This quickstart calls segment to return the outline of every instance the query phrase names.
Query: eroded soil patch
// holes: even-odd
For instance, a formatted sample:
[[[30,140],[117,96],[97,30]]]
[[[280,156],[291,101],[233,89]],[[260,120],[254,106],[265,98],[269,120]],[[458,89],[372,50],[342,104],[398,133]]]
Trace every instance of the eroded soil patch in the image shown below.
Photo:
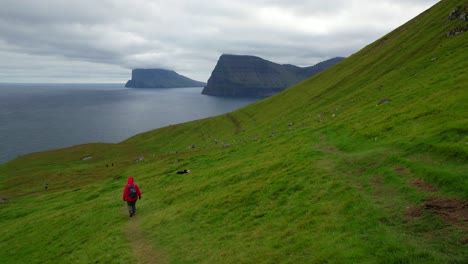
[[[397,168],[393,168],[394,173],[395,173],[399,175],[406,176],[410,175],[409,171],[406,169],[402,167],[395,167]]]
[[[416,178],[408,181],[409,185],[410,185],[417,188],[418,189],[425,192],[437,192],[438,190],[439,189],[435,186],[429,183],[428,183],[421,179],[417,178]]]
[[[444,221],[457,227],[462,231],[467,232],[468,230],[468,202],[455,199],[430,198],[425,201],[423,205],[423,209],[431,211],[441,216]]]
[[[421,208],[409,206],[410,207],[407,207],[404,214],[405,216],[405,218],[417,218],[422,216],[422,212]]]

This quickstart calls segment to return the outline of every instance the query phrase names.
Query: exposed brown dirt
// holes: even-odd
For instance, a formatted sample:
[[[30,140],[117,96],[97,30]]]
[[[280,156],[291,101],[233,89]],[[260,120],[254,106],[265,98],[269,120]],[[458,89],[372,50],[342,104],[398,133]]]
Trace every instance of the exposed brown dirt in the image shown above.
[[[408,181],[409,185],[410,185],[417,188],[422,191],[427,192],[437,192],[438,190],[439,189],[435,186],[429,183],[428,183],[421,179],[417,178],[416,178]]]
[[[335,147],[329,146],[325,146],[327,145],[323,143],[327,143],[327,139],[323,134],[319,133],[320,141],[323,144],[318,144],[318,146],[317,147],[323,151],[335,153],[342,154],[344,153]]]
[[[383,177],[380,175],[374,175],[370,180],[373,187],[377,189],[381,188],[383,181]]]
[[[406,176],[410,175],[410,172],[406,169],[402,167],[395,167],[397,168],[393,168],[394,173],[395,173],[399,175]]]
[[[406,208],[405,213],[405,218],[409,219],[410,218],[417,218],[422,216],[422,212],[421,208],[419,208],[410,206]]]
[[[332,152],[339,153],[340,151],[334,147],[328,147],[324,149],[327,151]]]
[[[464,232],[468,232],[468,202],[456,199],[434,198],[429,198],[423,202],[422,208],[412,207],[411,206],[407,207],[404,214],[406,219],[421,217],[423,209],[424,210],[430,211],[440,216],[446,223],[454,226]],[[429,193],[434,193],[439,191],[439,188],[430,183],[426,182],[422,179],[418,178],[408,180],[408,185],[415,187],[421,191]],[[393,171],[401,175],[405,175],[408,172],[403,168],[395,168]],[[463,239],[468,240],[468,237]]]
[[[450,224],[454,225],[462,231],[467,232],[468,230],[468,202],[460,200],[454,199],[430,198],[425,201],[423,205],[423,209],[431,211],[441,216],[443,220]]]

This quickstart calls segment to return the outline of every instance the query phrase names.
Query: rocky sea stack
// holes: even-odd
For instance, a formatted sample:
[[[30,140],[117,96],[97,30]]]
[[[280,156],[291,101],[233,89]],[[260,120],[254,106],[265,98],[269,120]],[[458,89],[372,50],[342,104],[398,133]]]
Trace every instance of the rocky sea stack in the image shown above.
[[[132,69],[132,79],[126,83],[125,87],[136,88],[172,88],[195,87],[203,87],[207,84],[205,83],[193,80],[187,77],[181,75],[172,70],[156,69]]]
[[[344,59],[343,57],[338,57],[322,62],[310,67],[299,67],[288,64],[283,65],[268,61],[256,56],[238,55],[222,55],[219,59],[217,64],[211,75],[205,88],[203,89],[202,94],[208,95],[241,97],[254,96],[266,97],[282,91],[288,87],[300,82],[320,72]]]

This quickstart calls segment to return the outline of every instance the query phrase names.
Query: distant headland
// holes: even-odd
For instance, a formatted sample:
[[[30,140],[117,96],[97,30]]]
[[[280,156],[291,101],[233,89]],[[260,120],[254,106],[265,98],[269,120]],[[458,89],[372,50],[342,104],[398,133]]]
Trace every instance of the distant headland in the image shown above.
[[[230,55],[224,54],[219,59],[207,83],[201,94],[219,96],[232,96],[236,97],[257,96],[269,96],[282,91],[288,87],[300,82],[320,72],[344,59],[343,57],[338,57],[322,62],[310,67],[300,67],[288,64],[281,65],[255,56],[239,55]]]
[[[206,83],[193,80],[189,78],[179,74],[174,71],[170,70],[158,69],[132,69],[132,79],[126,83],[125,87],[134,88],[172,88],[195,87],[204,87]]]

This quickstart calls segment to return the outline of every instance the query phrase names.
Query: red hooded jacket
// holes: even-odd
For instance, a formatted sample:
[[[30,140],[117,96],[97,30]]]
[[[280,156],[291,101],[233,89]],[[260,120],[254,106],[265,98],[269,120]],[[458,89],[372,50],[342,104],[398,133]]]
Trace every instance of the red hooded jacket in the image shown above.
[[[134,184],[134,177],[130,176],[126,185],[123,192],[123,199],[128,202],[130,202],[138,200],[138,198],[141,198],[141,192],[139,186],[136,184]],[[137,189],[138,196],[134,198],[131,198],[128,193],[128,188],[129,190],[130,185],[133,185],[131,184],[135,185],[136,191]]]

